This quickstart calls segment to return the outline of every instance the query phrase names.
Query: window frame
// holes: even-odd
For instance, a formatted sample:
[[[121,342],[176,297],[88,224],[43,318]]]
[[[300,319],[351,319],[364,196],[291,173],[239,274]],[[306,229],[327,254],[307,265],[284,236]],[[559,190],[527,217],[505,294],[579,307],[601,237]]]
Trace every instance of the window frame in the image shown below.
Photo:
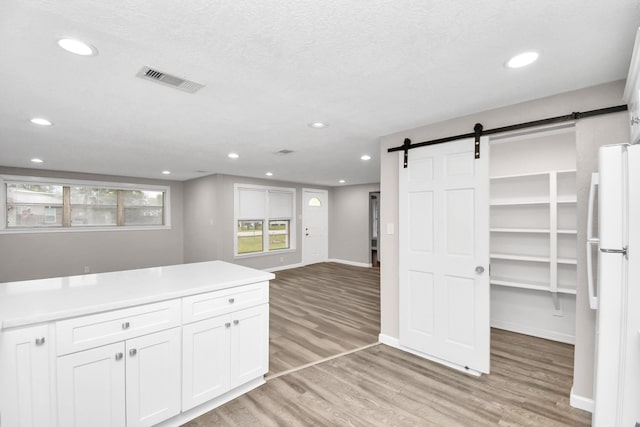
[[[22,175],[0,175],[0,234],[48,233],[104,231],[130,231],[171,229],[171,204],[170,185],[157,185],[102,181],[83,180]],[[164,215],[164,223],[159,225],[115,225],[81,226],[37,227],[7,227],[7,184],[23,184],[32,185],[36,184],[47,185],[60,185],[64,187],[80,186],[118,190],[160,191],[164,193],[163,211]],[[63,209],[71,209],[71,205],[65,205],[63,199]]]
[[[285,253],[296,252],[297,240],[297,206],[296,202],[297,190],[294,188],[235,183],[234,186],[234,211],[233,222],[234,258],[239,258],[274,255]],[[238,253],[238,225],[239,221],[250,221],[248,220],[263,221],[263,248],[261,252]],[[264,192],[265,202],[265,208],[264,217],[240,218],[240,192],[242,189]],[[269,250],[269,222],[278,220],[285,221],[289,221],[289,248],[277,249]],[[269,192],[274,192],[287,193],[291,194],[291,217],[270,217]]]

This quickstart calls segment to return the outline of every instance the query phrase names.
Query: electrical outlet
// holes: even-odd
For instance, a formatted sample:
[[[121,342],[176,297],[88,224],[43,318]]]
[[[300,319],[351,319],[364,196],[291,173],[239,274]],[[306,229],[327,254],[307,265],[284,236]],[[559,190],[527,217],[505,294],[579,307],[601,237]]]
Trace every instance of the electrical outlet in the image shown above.
[[[86,274],[90,273],[90,267],[88,266],[84,266],[84,270],[83,268],[84,274]]]

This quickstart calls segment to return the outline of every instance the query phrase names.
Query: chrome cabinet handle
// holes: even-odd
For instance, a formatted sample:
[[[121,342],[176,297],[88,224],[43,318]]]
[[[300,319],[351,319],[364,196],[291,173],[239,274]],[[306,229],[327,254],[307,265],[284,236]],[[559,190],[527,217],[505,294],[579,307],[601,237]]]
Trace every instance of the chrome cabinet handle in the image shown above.
[[[236,301],[235,300],[234,298],[229,298],[228,302],[232,304]]]
[[[225,325],[226,328],[228,328],[232,325],[231,324],[230,322],[226,322]]]
[[[482,274],[484,271],[485,270],[483,266],[476,266],[475,269],[476,274]]]
[[[130,323],[128,322],[124,322],[122,325],[122,329],[125,330],[129,328],[130,327]]]
[[[45,337],[39,337],[41,338],[36,338],[35,340],[35,344],[39,346],[44,344],[45,342]]]
[[[129,355],[132,357],[136,355],[137,354],[137,350],[135,349],[130,349],[129,351]]]
[[[638,117],[633,117],[632,115],[630,123],[632,127],[633,126],[637,124],[640,124],[640,118]]]
[[[115,354],[115,360],[118,361],[122,359],[123,357],[123,353],[121,352]]]
[[[233,321],[234,325],[238,325],[239,324],[239,320],[235,320]]]

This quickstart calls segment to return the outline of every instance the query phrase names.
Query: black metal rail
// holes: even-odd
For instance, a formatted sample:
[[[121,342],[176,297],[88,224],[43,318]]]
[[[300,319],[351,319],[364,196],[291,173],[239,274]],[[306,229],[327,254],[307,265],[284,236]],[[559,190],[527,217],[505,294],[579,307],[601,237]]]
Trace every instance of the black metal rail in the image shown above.
[[[405,138],[403,145],[389,148],[388,152],[404,151],[404,167],[408,167],[408,151],[415,148],[443,143],[468,138],[475,138],[475,158],[480,158],[480,137],[484,135],[489,135],[506,132],[547,125],[571,121],[575,121],[580,119],[625,111],[628,109],[626,104],[582,112],[574,112],[570,114],[543,119],[490,129],[484,130],[482,124],[476,123],[473,132],[416,143],[411,143],[410,138]]]

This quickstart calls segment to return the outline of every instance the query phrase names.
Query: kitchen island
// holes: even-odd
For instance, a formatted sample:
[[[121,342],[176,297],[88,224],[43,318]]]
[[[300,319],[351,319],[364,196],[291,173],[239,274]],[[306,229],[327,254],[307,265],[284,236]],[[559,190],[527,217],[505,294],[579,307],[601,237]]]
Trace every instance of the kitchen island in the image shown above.
[[[273,274],[219,261],[7,283],[0,283],[0,426],[178,426],[264,383],[263,375],[268,371],[269,292],[268,281],[274,278]]]

